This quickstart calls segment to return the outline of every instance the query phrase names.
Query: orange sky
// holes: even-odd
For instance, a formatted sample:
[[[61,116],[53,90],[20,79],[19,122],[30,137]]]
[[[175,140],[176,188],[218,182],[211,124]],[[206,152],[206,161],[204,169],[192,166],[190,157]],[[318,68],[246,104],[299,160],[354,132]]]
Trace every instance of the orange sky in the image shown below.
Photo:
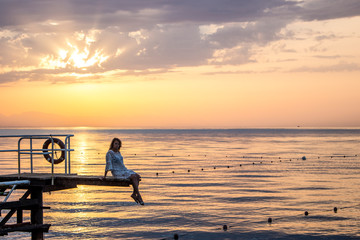
[[[49,11],[44,7],[37,8],[34,0],[20,4],[1,3],[4,16],[0,18],[0,127],[17,127],[80,126],[130,128],[230,128],[253,127],[360,127],[360,93],[360,50],[357,46],[360,42],[360,3],[350,0],[346,4],[336,0],[331,8],[322,0],[272,2],[259,0],[262,4],[237,2],[232,7],[222,5],[220,1],[213,5],[203,2],[203,8],[198,9],[189,2],[179,6],[159,6],[155,3],[144,6],[137,1],[129,2],[127,7],[102,3],[84,10],[67,11],[76,3],[48,1],[56,10]],[[212,8],[222,9],[224,13],[213,14]],[[19,17],[10,19],[9,15]],[[33,8],[35,12],[25,10]]]

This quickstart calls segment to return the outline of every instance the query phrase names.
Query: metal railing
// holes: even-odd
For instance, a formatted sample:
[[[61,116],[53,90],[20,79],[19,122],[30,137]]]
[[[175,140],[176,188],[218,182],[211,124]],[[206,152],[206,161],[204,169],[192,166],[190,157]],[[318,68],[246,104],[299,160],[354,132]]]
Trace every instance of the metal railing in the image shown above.
[[[11,190],[8,192],[4,192],[5,194],[5,200],[4,198],[3,203],[6,202],[14,190],[16,189],[17,185],[29,185],[30,183],[30,181],[28,180],[23,180],[21,181],[14,181],[0,182],[0,187],[2,187],[6,189],[10,187],[11,187]]]
[[[0,152],[18,152],[18,177],[20,180],[21,172],[21,155],[30,155],[30,169],[33,174],[33,155],[48,155],[50,151],[51,159],[51,169],[52,179],[54,179],[54,154],[59,151],[65,152],[65,159],[64,157],[65,165],[65,174],[71,174],[70,152],[75,150],[70,148],[70,138],[75,135],[69,134],[66,135],[62,134],[56,135],[0,135],[0,138],[19,138],[18,143],[18,149],[0,150]],[[33,139],[42,139],[51,141],[51,149],[45,149],[33,148]],[[65,137],[65,148],[57,149],[54,148],[55,143],[53,139],[57,137]],[[25,149],[21,148],[21,142],[25,139],[29,139],[29,148]]]

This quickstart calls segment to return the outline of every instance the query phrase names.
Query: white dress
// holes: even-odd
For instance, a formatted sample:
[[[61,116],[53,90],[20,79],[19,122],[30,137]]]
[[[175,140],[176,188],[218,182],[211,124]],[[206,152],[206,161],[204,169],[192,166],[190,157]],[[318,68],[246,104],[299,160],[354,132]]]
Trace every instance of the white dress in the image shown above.
[[[131,175],[136,174],[134,171],[126,168],[123,162],[123,158],[120,152],[115,152],[111,150],[109,150],[106,155],[106,166],[105,171],[111,171],[112,174],[115,178],[128,179]]]

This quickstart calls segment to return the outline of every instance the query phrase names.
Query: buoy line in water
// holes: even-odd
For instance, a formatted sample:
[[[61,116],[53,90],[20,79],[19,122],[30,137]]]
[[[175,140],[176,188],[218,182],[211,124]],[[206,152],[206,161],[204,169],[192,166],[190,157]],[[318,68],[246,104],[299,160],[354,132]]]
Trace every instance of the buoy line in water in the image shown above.
[[[235,167],[252,166],[257,165],[255,166],[268,165],[278,162],[280,163],[297,161],[301,160],[304,161],[309,159],[305,156],[298,158],[267,157],[251,157],[243,156],[242,159],[253,159],[257,161],[238,164],[236,165],[218,165],[210,167],[202,168],[201,169],[202,172],[211,170],[224,169],[234,168]],[[317,210],[315,211],[309,210],[305,210],[301,213],[294,215],[290,216],[278,217],[266,217],[262,220],[265,224],[272,225],[281,220],[292,218],[298,218],[299,220],[310,219],[315,219],[324,215],[329,214],[329,212],[333,212],[333,214],[342,215],[340,210],[348,208],[355,208],[360,206],[360,204],[356,204],[358,205],[350,206],[338,207],[336,206],[332,208],[326,209],[322,211]],[[232,227],[234,230],[238,226],[234,225],[223,224],[222,226],[217,227],[218,230],[226,232],[227,231],[231,231]],[[322,159],[327,158],[333,159],[334,158],[339,158],[358,157],[358,155],[334,155],[326,157],[322,157]],[[188,234],[183,234],[175,233],[174,235],[169,237],[163,238],[163,240],[172,239],[180,239]],[[171,172],[162,173],[162,175],[170,174],[182,173],[182,174],[196,171],[192,169],[188,169],[180,172],[171,171]],[[156,172],[156,176],[159,176],[159,172]],[[321,159],[319,157],[312,159]],[[189,157],[192,155],[186,155]],[[228,156],[225,157],[228,158]],[[265,161],[262,160],[265,159]]]
[[[322,211],[311,211],[305,210],[303,213],[291,216],[279,217],[275,218],[271,217],[268,217],[268,219],[263,221],[265,223],[267,222],[268,225],[274,224],[279,220],[283,220],[289,218],[299,217],[299,219],[310,219],[315,218],[321,216]],[[341,209],[350,208],[354,208],[360,206],[360,204],[356,204],[358,205],[343,207],[335,207],[332,209],[324,209],[324,213],[329,213],[330,210],[334,213],[332,214],[340,214],[338,215],[342,214],[337,212]],[[236,227],[237,229],[237,225],[233,225],[223,224],[221,227],[221,225],[216,228],[217,230],[226,232],[227,231],[231,231],[231,228],[235,229]],[[183,234],[175,233],[171,236],[167,237],[161,239],[161,240],[180,239],[180,237],[184,237],[189,234]]]
[[[214,170],[223,168],[227,169],[237,167],[249,166],[260,165],[269,165],[277,162],[281,163],[286,162],[300,161],[299,160],[305,161],[309,159],[305,156],[300,157],[302,158],[292,158],[272,157],[251,157],[243,156],[242,159],[256,159],[257,161],[243,163],[235,165],[215,165],[211,167],[207,166],[208,167],[202,167],[201,170],[202,172],[211,169],[209,170]],[[197,170],[192,169],[188,169],[184,171],[186,172],[180,172],[182,171],[176,172],[175,170],[168,172],[162,172],[161,175],[162,176],[166,175],[166,173],[170,174],[181,173],[190,173],[195,171]],[[347,156],[343,156],[342,158],[351,157],[356,157],[359,155],[351,155]],[[156,177],[160,176],[160,171],[159,171],[155,173]],[[267,159],[267,161],[263,161],[263,159]],[[317,157],[318,160],[321,157]],[[270,161],[269,159],[274,159]],[[234,161],[238,161],[236,160],[231,160]],[[228,158],[228,156],[225,157]],[[187,155],[190,156],[192,155]]]
[[[343,207],[339,207],[327,208],[322,210],[318,210],[314,211],[306,210],[300,214],[300,213],[296,215],[290,216],[278,217],[274,218],[272,217],[268,217],[267,222],[270,224],[274,222],[274,221],[281,220],[288,218],[297,217],[303,216],[306,217],[310,216],[315,218],[318,216],[322,216],[322,215],[327,213],[332,212],[335,214],[336,214],[342,209],[351,208],[355,208],[359,206],[360,206],[360,204],[358,204],[356,205]]]
[[[141,154],[133,153],[128,155],[128,158],[133,158],[133,156],[140,157],[156,157],[161,158],[172,157],[176,158],[181,157],[202,156],[206,158],[210,156],[206,154],[202,155],[196,154],[194,155],[188,154],[181,156],[182,155],[178,155],[170,154],[172,155],[167,155],[153,154],[155,155]],[[246,156],[244,155],[240,157],[237,156],[233,158],[252,159],[272,159],[276,160],[285,159],[292,161],[290,160],[307,160],[306,156],[303,156],[299,158],[290,158],[286,157],[286,158],[279,156]],[[318,156],[317,159],[324,158],[332,158],[330,159],[337,158],[342,158],[357,157],[360,155],[356,154],[351,155],[337,154],[332,154],[334,155],[322,156],[323,157]],[[225,155],[225,158],[231,158],[234,156]],[[82,151],[80,154],[85,156],[85,152]],[[98,155],[101,155],[103,153],[98,152]],[[82,156],[80,157],[84,158],[86,157]]]
[[[183,157],[200,156],[207,157],[211,156],[207,154],[197,154],[191,155],[193,154],[177,155],[172,154],[170,155],[165,155],[157,154],[157,153],[152,155],[144,154],[139,154],[134,153],[127,155],[130,157],[134,156],[139,157],[156,157],[160,158],[169,157]],[[280,156],[248,156],[244,155],[242,156],[236,156],[236,158],[253,159],[287,159]],[[322,156],[323,159],[324,158],[340,158],[357,157],[360,155],[356,154],[348,155],[340,154],[332,154],[334,155]],[[226,155],[223,157],[228,158],[230,158],[235,156]],[[321,157],[319,156],[316,158],[320,159]],[[99,155],[102,153],[98,153]],[[307,159],[303,159],[301,160],[305,160]],[[300,159],[302,158],[301,156]],[[298,158],[293,158],[296,159]]]
[[[277,162],[281,163],[286,162],[290,162],[302,160],[303,161],[310,160],[305,156],[294,158],[282,157],[252,156],[247,156],[243,155],[245,156],[240,157],[242,159],[253,159],[258,161],[241,163],[236,165],[215,165],[209,168],[208,166],[200,169],[203,172],[209,170],[214,170],[224,168],[230,169],[229,168],[248,166],[255,165],[269,165]],[[350,155],[337,154],[323,157],[318,156],[317,158],[312,158],[312,159],[341,158],[358,157],[358,154]],[[159,157],[163,158],[170,157],[184,157],[186,156],[175,156],[174,154],[170,155],[161,155],[155,154],[151,157]],[[157,176],[163,176],[167,173],[156,171],[155,174]],[[132,154],[134,156],[139,157],[143,156],[150,157],[152,156],[146,155]],[[184,172],[191,173],[197,170],[192,169],[188,169]],[[166,172],[170,174],[176,174],[182,171],[177,172],[173,170],[169,172]],[[230,159],[229,155],[225,155],[225,158]],[[92,165],[103,165],[103,163],[98,164],[89,164]],[[187,157],[191,157],[191,154],[186,154]],[[80,157],[84,159],[88,159],[84,156]],[[204,157],[209,157],[205,153]],[[239,161],[237,160],[230,160],[233,161]],[[236,157],[238,159],[240,158]],[[195,155],[198,156],[200,155]]]
[[[150,156],[163,157],[183,157],[188,156],[186,157],[195,156],[202,156],[207,157],[210,155],[206,154],[196,154],[194,155],[190,154],[186,154],[182,156],[180,155],[173,155],[175,154],[167,155],[163,155],[155,154]],[[331,154],[333,155],[323,156],[324,157],[337,157],[341,158],[348,157],[358,157],[358,154],[347,155],[343,154]],[[279,158],[276,156],[272,156],[274,157],[268,156],[247,156],[243,155],[242,158]],[[138,154],[133,154],[131,155],[138,156],[143,156]],[[229,155],[226,155],[225,153],[225,157],[227,158],[232,156]],[[144,155],[149,156],[151,155],[146,155],[146,154]]]

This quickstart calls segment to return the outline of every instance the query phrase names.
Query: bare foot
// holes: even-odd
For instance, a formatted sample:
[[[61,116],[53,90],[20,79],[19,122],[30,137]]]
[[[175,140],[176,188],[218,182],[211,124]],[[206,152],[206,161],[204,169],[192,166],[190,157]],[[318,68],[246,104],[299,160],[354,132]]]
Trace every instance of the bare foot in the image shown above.
[[[139,201],[135,194],[133,194],[132,193],[131,198],[133,198],[136,203],[137,203],[138,205]]]
[[[144,205],[144,203],[141,196],[139,194],[138,199],[139,203],[142,205]]]

